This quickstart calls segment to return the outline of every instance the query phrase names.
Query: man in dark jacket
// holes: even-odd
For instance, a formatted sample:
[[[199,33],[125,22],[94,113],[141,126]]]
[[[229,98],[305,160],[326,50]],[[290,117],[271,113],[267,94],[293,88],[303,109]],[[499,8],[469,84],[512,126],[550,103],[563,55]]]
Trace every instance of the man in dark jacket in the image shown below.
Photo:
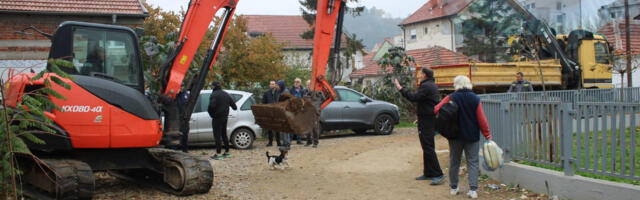
[[[406,99],[417,103],[417,112],[419,137],[423,152],[424,171],[422,175],[416,178],[416,180],[432,180],[431,185],[437,185],[443,182],[445,177],[440,167],[435,150],[434,132],[435,126],[435,119],[434,106],[439,103],[439,93],[433,77],[433,71],[428,68],[422,68],[421,74],[422,78],[417,92],[411,93],[408,89],[401,86],[397,79],[394,80],[396,87]]]
[[[228,158],[232,155],[229,154],[229,141],[226,133],[229,110],[230,106],[233,110],[237,110],[237,107],[232,97],[224,91],[223,91],[219,82],[215,81],[212,82],[213,90],[210,96],[210,102],[208,108],[208,112],[212,120],[212,124],[213,130],[216,146],[216,154],[210,158],[217,160],[221,159],[224,157]],[[217,155],[221,153],[221,148],[224,141],[225,153],[220,156]]]
[[[262,100],[262,104],[267,104],[276,103],[278,99],[278,97],[280,93],[275,81],[270,81],[269,85],[270,89],[264,93]],[[268,134],[268,138],[269,142],[268,142],[267,146],[272,146],[274,136],[275,134],[276,142],[277,146],[281,146],[280,138],[280,134],[281,133],[270,130],[266,130]]]
[[[293,134],[289,133],[282,133],[283,143],[284,149],[288,150],[290,147],[291,135]],[[285,83],[283,80],[278,80],[277,83],[278,86],[280,91],[280,95],[284,94],[285,93],[289,93],[289,90],[286,88]],[[279,97],[278,100],[279,102]]]

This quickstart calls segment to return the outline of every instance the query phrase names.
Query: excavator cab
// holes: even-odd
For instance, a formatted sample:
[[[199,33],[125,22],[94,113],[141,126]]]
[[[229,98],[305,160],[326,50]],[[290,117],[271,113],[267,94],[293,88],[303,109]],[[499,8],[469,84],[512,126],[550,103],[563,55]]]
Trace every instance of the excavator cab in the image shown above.
[[[90,76],[108,80],[128,86],[142,92],[144,91],[144,83],[141,60],[139,53],[138,41],[136,33],[130,28],[126,27],[79,22],[64,22],[57,30],[51,39],[52,43],[49,58],[58,59],[64,59],[73,63],[73,68],[61,68],[68,74],[73,75]]]

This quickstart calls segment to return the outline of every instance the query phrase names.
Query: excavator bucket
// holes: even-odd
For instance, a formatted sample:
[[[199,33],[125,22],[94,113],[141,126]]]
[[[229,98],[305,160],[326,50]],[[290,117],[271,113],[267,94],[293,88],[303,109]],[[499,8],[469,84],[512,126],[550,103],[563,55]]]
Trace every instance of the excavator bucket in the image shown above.
[[[272,104],[256,104],[251,107],[256,123],[266,130],[276,131],[286,133],[291,133],[299,135],[303,135],[311,131],[319,116],[316,106],[314,106],[312,102],[308,97],[298,98],[290,94],[286,93],[280,96],[280,102]]]

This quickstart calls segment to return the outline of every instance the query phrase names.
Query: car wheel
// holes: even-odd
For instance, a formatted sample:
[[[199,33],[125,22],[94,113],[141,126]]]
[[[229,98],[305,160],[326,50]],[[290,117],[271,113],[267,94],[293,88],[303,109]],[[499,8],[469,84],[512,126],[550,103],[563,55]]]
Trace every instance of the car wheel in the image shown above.
[[[252,131],[246,128],[239,128],[234,131],[231,136],[231,142],[234,147],[238,149],[247,149],[251,148],[252,144],[254,141],[254,137]]]
[[[382,135],[388,135],[392,133],[394,127],[394,123],[393,119],[390,115],[386,114],[379,114],[375,119],[374,124],[374,128],[376,133]]]
[[[365,134],[367,130],[368,129],[353,129],[351,130],[355,132],[353,133],[360,134]]]

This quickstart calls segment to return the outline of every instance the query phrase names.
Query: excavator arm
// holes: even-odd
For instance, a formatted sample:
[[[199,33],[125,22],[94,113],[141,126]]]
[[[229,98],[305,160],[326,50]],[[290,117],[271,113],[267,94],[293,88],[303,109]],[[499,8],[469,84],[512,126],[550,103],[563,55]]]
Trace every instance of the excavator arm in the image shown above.
[[[188,123],[200,93],[206,80],[207,75],[214,63],[226,32],[235,10],[238,0],[191,0],[186,14],[181,27],[179,37],[174,50],[167,61],[161,68],[160,73],[160,81],[162,85],[161,96],[162,108],[165,114],[165,118],[163,144],[168,145],[177,145],[181,134],[181,127],[188,127]],[[197,73],[189,80],[185,81],[185,76],[204,37],[215,15],[221,9],[225,9],[219,22],[217,32],[211,44]],[[179,113],[176,100],[176,96],[181,89],[182,82],[186,82],[185,87],[187,87],[190,94],[186,100],[183,108],[183,112]]]
[[[343,15],[345,3],[341,0],[318,0],[316,19],[315,28],[312,67],[312,71],[309,91],[311,92],[320,91],[324,93],[325,99],[320,108],[324,108],[334,100],[337,100],[337,96],[331,85],[325,78],[326,71],[331,48],[331,43],[334,37],[334,33],[339,32],[336,35],[335,49],[338,53],[340,46],[341,28],[342,24],[340,22],[336,28],[336,21]]]
[[[304,134],[312,130],[313,126],[320,116],[320,110],[323,109],[333,101],[338,99],[336,92],[333,90],[333,86],[326,80],[325,76],[331,51],[331,44],[335,35],[335,53],[337,59],[339,54],[342,19],[345,3],[343,0],[318,0],[313,46],[312,74],[311,74],[309,90],[311,94],[311,98],[293,98],[290,96],[280,97],[280,102],[273,104],[257,104],[252,106],[252,110],[257,124],[259,124],[264,129],[289,133]]]

